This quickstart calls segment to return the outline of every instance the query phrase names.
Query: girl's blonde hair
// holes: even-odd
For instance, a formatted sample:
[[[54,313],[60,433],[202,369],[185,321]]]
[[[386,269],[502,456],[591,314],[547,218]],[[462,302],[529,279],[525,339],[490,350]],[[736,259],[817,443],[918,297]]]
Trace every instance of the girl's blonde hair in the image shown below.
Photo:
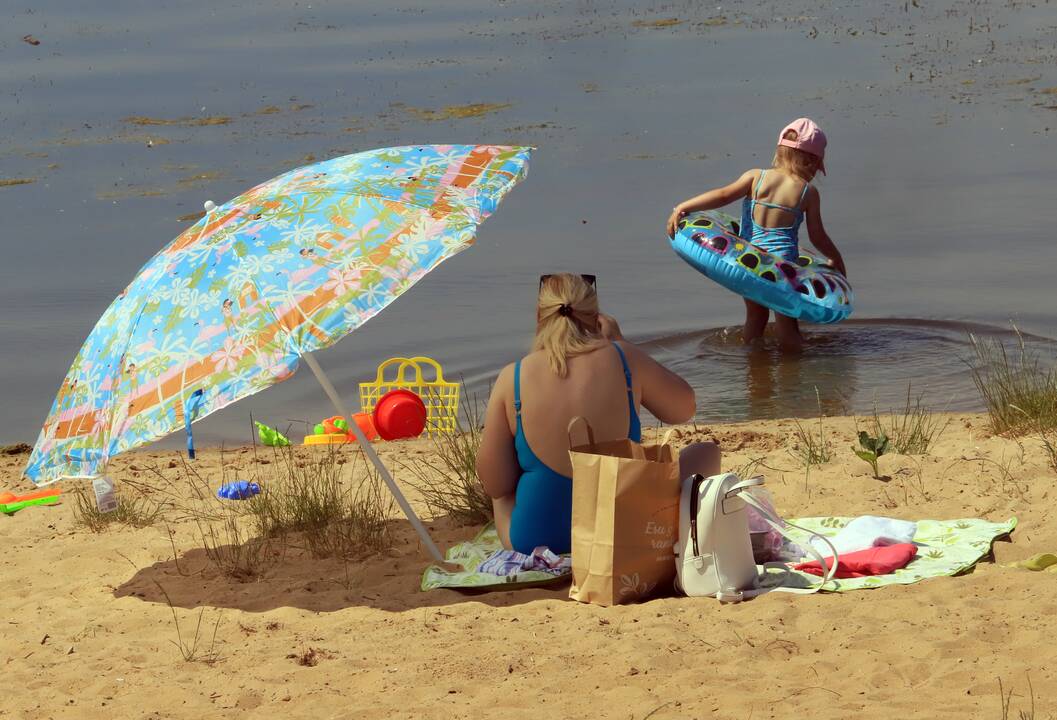
[[[818,156],[798,149],[778,144],[772,163],[773,167],[785,171],[802,179],[806,182],[810,182],[818,171],[821,161]],[[797,133],[793,130],[789,130],[783,135],[783,139],[790,140],[797,140]]]
[[[596,289],[579,275],[560,273],[545,278],[541,284],[537,308],[537,329],[532,350],[547,352],[551,369],[561,378],[568,374],[568,358],[594,350],[604,344],[599,325],[599,306]]]

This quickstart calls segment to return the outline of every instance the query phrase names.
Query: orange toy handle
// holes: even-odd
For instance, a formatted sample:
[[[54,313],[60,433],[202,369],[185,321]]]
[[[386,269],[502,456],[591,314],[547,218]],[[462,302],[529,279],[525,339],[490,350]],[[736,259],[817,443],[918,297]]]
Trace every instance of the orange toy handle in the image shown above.
[[[52,488],[22,495],[16,495],[10,492],[0,493],[0,504],[8,504],[18,502],[23,502],[36,499],[60,495],[62,491],[61,488]]]

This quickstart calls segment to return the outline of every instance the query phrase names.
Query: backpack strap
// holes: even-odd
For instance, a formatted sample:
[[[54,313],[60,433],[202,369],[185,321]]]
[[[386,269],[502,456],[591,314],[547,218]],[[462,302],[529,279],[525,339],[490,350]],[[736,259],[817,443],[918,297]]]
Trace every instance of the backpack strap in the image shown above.
[[[797,542],[783,527],[781,522],[809,534],[813,538],[820,538],[832,553],[829,565],[810,541],[804,549],[811,557],[818,562],[824,571],[822,578],[818,585],[812,588],[797,588],[777,586],[767,586],[743,592],[743,596],[749,597],[773,590],[802,594],[811,594],[819,591],[834,578],[838,566],[839,556],[835,547],[829,539],[818,533],[803,527],[787,521],[780,521],[771,512],[748,493],[739,491],[741,499],[754,508],[771,527],[788,539]],[[783,563],[765,563],[763,568],[778,568],[783,570],[788,574],[791,570]],[[762,478],[753,478],[761,481],[757,484],[762,484]]]

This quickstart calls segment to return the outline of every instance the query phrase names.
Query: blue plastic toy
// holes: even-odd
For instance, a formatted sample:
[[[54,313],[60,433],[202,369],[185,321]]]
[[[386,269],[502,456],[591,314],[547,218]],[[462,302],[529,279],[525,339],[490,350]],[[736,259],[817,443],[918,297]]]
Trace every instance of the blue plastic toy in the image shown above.
[[[835,323],[847,318],[853,310],[854,295],[846,278],[833,268],[827,259],[803,250],[795,262],[788,262],[749,243],[738,235],[740,228],[734,219],[722,213],[708,212],[694,212],[679,220],[677,233],[670,241],[674,251],[695,269],[724,287],[786,316],[816,323]]]
[[[260,493],[260,487],[258,483],[246,481],[236,481],[236,482],[224,484],[217,490],[217,497],[222,499],[241,500],[251,497]]]

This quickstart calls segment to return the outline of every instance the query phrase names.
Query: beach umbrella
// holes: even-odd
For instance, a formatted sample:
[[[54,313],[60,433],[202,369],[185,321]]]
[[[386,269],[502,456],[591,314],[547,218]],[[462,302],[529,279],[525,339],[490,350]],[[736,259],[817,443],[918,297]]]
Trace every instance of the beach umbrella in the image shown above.
[[[340,157],[290,171],[219,206],[206,202],[206,215],[151,259],[106,310],[81,349],[62,384],[24,472],[38,486],[62,479],[99,477],[111,456],[185,429],[192,454],[191,423],[291,376],[304,357],[341,415],[350,414],[311,353],[330,346],[377,314],[438,264],[472,244],[477,227],[526,173],[530,148],[483,145],[432,145],[380,149]],[[348,424],[433,555],[441,559],[437,548],[354,421]]]

